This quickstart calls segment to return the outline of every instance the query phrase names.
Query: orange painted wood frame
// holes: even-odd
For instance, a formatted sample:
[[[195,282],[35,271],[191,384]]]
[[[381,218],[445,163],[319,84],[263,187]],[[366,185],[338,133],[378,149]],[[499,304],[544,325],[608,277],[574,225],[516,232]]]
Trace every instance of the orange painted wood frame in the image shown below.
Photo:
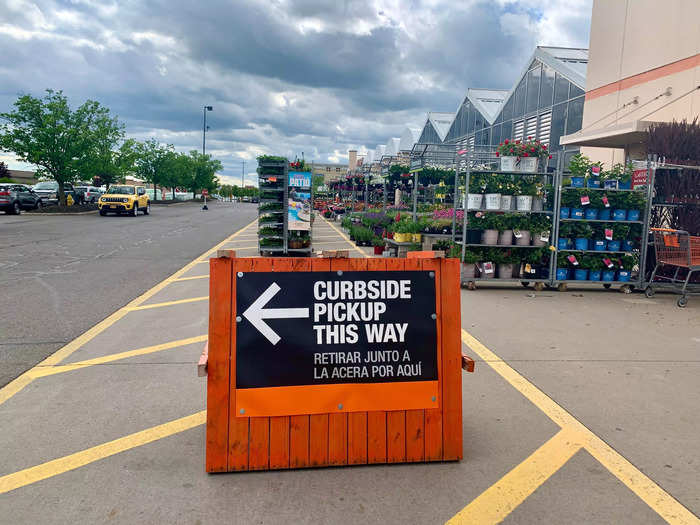
[[[381,258],[369,259],[221,258],[210,259],[209,352],[207,387],[206,472],[263,470],[344,465],[460,460],[463,456],[461,376],[462,372],[459,264],[456,259],[429,258],[401,259]],[[236,412],[236,302],[236,272],[353,271],[392,271],[415,270],[434,271],[436,281],[436,312],[438,316],[438,408],[422,409],[316,414],[270,417],[241,417]]]

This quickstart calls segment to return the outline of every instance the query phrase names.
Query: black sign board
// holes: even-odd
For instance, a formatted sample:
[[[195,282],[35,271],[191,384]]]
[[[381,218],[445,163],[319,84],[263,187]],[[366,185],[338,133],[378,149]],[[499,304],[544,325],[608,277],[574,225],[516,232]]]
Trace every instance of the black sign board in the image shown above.
[[[410,170],[411,172],[421,170],[423,166],[422,159],[423,158],[417,157],[415,158],[411,158],[410,163]]]
[[[244,389],[349,383],[382,383],[432,381],[438,380],[435,278],[431,271],[349,271],[345,272],[255,272],[239,274],[236,278],[236,389]]]

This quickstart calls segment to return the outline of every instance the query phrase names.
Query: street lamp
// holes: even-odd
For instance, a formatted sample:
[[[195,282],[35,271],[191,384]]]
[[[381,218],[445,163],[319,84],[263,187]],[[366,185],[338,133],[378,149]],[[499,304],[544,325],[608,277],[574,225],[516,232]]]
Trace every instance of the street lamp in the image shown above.
[[[204,105],[203,108],[203,141],[202,152],[204,156],[205,154],[205,148],[206,132],[208,128],[206,124],[206,115],[207,111],[212,111],[213,107],[210,105]]]

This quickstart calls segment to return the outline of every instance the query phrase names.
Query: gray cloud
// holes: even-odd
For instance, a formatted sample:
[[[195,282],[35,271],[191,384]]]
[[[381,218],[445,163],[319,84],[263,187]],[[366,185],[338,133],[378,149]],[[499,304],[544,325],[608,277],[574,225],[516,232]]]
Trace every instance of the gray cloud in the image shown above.
[[[168,1],[135,2],[124,5],[96,0],[0,0],[0,49],[0,111],[5,111],[20,92],[40,95],[44,88],[63,89],[76,106],[89,97],[104,103],[127,124],[128,133],[140,139],[153,136],[184,151],[201,147],[202,105],[213,104],[214,112],[208,114],[208,150],[224,162],[224,174],[240,178],[241,159],[247,161],[246,171],[254,172],[254,157],[262,153],[301,154],[319,161],[340,158],[350,147],[374,146],[400,134],[405,125],[422,125],[426,111],[455,111],[468,87],[509,88],[537,44],[587,46],[591,0],[553,0],[542,3],[542,11],[508,0],[343,0],[213,0],[203,3]]]

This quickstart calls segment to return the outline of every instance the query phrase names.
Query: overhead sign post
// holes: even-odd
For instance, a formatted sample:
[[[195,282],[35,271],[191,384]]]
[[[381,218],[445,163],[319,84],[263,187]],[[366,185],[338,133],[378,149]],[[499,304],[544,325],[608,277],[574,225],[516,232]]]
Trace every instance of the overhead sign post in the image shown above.
[[[237,318],[236,357],[236,410],[242,416],[277,416],[315,413],[434,408],[439,404],[437,365],[437,322],[434,272],[404,271],[400,272],[258,272],[237,274],[236,293],[236,310],[243,313]]]
[[[206,470],[211,472],[377,463],[460,460],[462,456],[462,420],[459,261],[455,259],[312,259],[215,257],[210,262],[210,306],[207,377]]]

